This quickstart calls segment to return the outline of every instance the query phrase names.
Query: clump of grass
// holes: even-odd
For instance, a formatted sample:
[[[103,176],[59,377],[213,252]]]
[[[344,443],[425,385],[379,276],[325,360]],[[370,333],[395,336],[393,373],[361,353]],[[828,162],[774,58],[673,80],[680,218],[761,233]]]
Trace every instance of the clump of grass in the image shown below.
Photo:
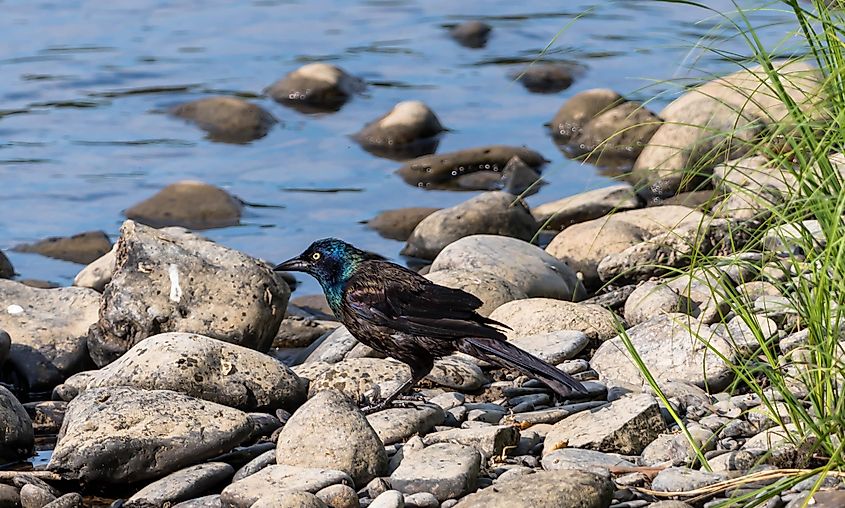
[[[809,447],[808,461],[761,489],[731,498],[724,505],[756,506],[812,475],[821,473],[812,492],[819,488],[825,474],[845,474],[845,392],[845,250],[845,194],[843,190],[844,157],[839,164],[833,155],[845,151],[845,13],[822,1],[804,2],[785,0],[759,8],[784,9],[793,15],[796,27],[791,40],[803,48],[803,58],[814,62],[820,72],[824,100],[807,109],[790,95],[789,76],[781,74],[776,56],[783,48],[765,48],[749,18],[749,12],[738,7],[735,13],[725,14],[697,2],[678,0],[657,0],[702,9],[722,19],[722,26],[746,42],[750,58],[737,59],[737,65],[746,66],[748,61],[760,67],[766,80],[759,91],[783,102],[787,113],[741,151],[767,156],[771,168],[789,176],[789,185],[774,202],[754,189],[745,196],[749,202],[766,198],[767,211],[754,218],[755,231],[741,243],[733,246],[735,253],[758,252],[768,261],[769,272],[780,270],[785,276],[768,278],[788,301],[793,318],[790,331],[804,331],[807,340],[792,352],[785,352],[762,326],[748,298],[734,286],[744,280],[720,283],[718,279],[707,278],[712,294],[726,305],[729,316],[743,321],[754,338],[752,351],[728,358],[712,348],[732,370],[735,380],[729,389],[735,393],[754,393],[794,446]],[[701,273],[725,260],[692,244],[687,268],[665,267],[665,273]],[[647,383],[666,407],[672,408],[659,383],[623,330],[620,336]],[[677,413],[670,411],[703,467],[708,468],[702,452]],[[729,57],[717,47],[698,47]],[[702,169],[698,176],[708,179],[709,170]],[[725,158],[724,150],[710,155]],[[757,273],[763,266],[752,266]]]

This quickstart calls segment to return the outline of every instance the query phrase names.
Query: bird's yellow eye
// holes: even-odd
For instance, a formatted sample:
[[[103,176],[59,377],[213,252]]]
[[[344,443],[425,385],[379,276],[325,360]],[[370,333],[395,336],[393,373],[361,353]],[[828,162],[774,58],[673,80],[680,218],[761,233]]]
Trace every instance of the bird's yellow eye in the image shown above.
[[[317,261],[321,258],[321,254],[318,252],[314,252],[311,256],[311,257],[313,261]]]

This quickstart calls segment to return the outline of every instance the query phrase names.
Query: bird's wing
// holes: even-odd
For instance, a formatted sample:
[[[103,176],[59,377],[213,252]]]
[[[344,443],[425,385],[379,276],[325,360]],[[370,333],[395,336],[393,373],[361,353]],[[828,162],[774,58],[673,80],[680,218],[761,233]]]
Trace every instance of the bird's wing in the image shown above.
[[[374,323],[408,333],[443,339],[454,339],[471,336],[504,339],[504,334],[492,326],[506,327],[502,324],[479,315],[474,311],[483,304],[478,298],[461,290],[440,286],[405,268],[388,262],[370,261],[363,263],[356,274],[348,283],[345,294],[347,304],[357,315]]]

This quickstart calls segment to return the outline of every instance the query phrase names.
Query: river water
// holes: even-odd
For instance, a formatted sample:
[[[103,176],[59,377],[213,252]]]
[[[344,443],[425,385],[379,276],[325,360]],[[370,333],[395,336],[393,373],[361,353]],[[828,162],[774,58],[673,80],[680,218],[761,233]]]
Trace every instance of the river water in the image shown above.
[[[400,163],[369,155],[347,137],[403,99],[425,101],[452,130],[441,139],[439,153],[486,144],[527,145],[550,159],[543,176],[550,183],[527,202],[538,204],[610,183],[595,168],[564,159],[543,126],[568,97],[588,88],[609,87],[631,98],[654,99],[649,105],[656,112],[692,81],[735,69],[735,64],[695,44],[700,42],[744,54],[748,52],[742,40],[727,40],[716,15],[691,7],[650,1],[434,0],[171,1],[167,0],[101,1],[0,1],[0,244],[21,276],[69,284],[81,266],[36,255],[8,252],[12,245],[102,228],[116,241],[123,210],[176,180],[195,179],[221,186],[247,202],[273,206],[248,208],[241,226],[206,231],[208,238],[273,262],[298,253],[314,239],[334,235],[397,260],[402,243],[381,238],[358,222],[386,209],[408,206],[450,206],[472,196],[466,192],[424,190],[409,186],[393,173]],[[304,115],[260,96],[262,89],[288,72],[309,61],[328,61],[371,83],[366,92],[334,114]],[[283,121],[264,138],[242,146],[212,142],[199,129],[161,113],[171,105],[215,94],[234,94],[251,98]],[[507,76],[535,58],[554,39],[546,58],[577,62],[587,68],[572,87],[555,95],[531,94]],[[494,28],[484,49],[467,49],[450,39],[444,25],[481,18]],[[769,9],[752,15],[765,41],[779,41],[790,30],[789,15]],[[706,1],[719,12],[734,11],[732,1]],[[305,292],[318,290],[308,279]]]

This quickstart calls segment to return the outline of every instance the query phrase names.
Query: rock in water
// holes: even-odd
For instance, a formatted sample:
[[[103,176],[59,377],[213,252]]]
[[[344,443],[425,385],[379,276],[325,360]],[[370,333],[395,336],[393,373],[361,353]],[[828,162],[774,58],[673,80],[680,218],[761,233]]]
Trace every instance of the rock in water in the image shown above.
[[[463,46],[474,49],[483,48],[486,44],[492,28],[489,24],[476,20],[469,20],[455,26],[450,29],[450,36]]]
[[[409,207],[380,212],[377,216],[365,222],[369,228],[376,230],[383,237],[391,239],[403,241],[407,240],[417,225],[428,216],[441,209],[426,207]]]
[[[543,508],[605,508],[611,505],[615,486],[609,478],[589,472],[565,470],[540,472],[528,475],[519,476],[503,482],[497,482],[494,487],[483,489],[460,500],[454,508],[511,508],[520,507]]]
[[[314,396],[294,413],[283,428],[277,440],[277,464],[314,468],[328,468],[342,471],[348,474],[359,488],[364,486],[375,477],[385,475],[387,468],[387,458],[383,444],[361,411],[347,398],[337,391],[327,390]]]
[[[555,115],[550,124],[552,135],[558,143],[566,143],[580,134],[584,126],[591,120],[602,113],[608,111],[625,102],[624,98],[613,90],[607,89],[590,89],[574,95],[564,103]]]
[[[243,143],[264,137],[272,126],[278,122],[270,113],[258,106],[238,98],[232,97],[210,97],[180,105],[172,109],[171,113],[175,116],[192,122],[207,132],[210,140],[234,143]]]
[[[407,159],[434,152],[437,146],[437,136],[445,130],[432,110],[425,104],[419,101],[404,101],[397,104],[387,113],[369,123],[360,131],[352,136],[364,149],[376,155],[391,158]]]
[[[221,340],[264,352],[269,349],[282,321],[290,292],[288,286],[265,264],[241,253],[195,236],[179,236],[147,227],[127,220],[121,230],[114,276],[104,292],[98,324],[92,328],[88,342],[90,355],[99,366],[107,365],[145,337],[164,332],[200,333]]]
[[[126,483],[156,478],[231,450],[249,436],[253,428],[245,413],[217,404],[193,398],[180,393],[164,390],[149,391],[123,387],[93,389],[83,393],[70,403],[56,446],[48,467],[65,478],[89,482]]]
[[[10,278],[15,274],[14,269],[11,263],[6,256],[1,250],[0,253],[0,279],[6,279]]]
[[[0,328],[8,332],[12,340],[8,361],[31,391],[42,391],[50,389],[71,374],[90,366],[86,344],[89,327],[97,321],[100,298],[99,293],[87,288],[36,289],[14,281],[0,280],[0,302],[4,303],[0,311]]]
[[[242,202],[222,189],[202,182],[186,180],[169,185],[153,196],[127,209],[123,214],[128,218],[153,227],[180,226],[197,230],[231,226],[239,223],[243,207]]]
[[[539,152],[523,147],[517,147],[501,145],[487,146],[440,154],[425,155],[406,162],[397,172],[410,185],[426,188],[448,187],[450,182],[463,175],[479,171],[501,172],[513,157],[518,157],[529,167],[538,171],[548,161]]]
[[[294,410],[306,399],[307,381],[299,378],[287,367],[272,357],[253,350],[200,335],[185,333],[165,333],[142,340],[114,362],[95,372],[87,385],[87,389],[111,386],[123,386],[151,390],[171,390],[245,411],[285,409]]]
[[[10,462],[30,456],[32,452],[34,443],[33,425],[23,406],[9,390],[0,385],[0,463]]]
[[[526,89],[534,93],[556,93],[567,89],[573,82],[575,78],[582,70],[579,66],[571,63],[556,62],[554,63],[539,63],[533,64],[520,71],[514,72],[510,74],[510,78],[521,82]]]
[[[14,250],[20,252],[37,253],[49,257],[83,264],[87,264],[106,254],[112,247],[111,242],[104,231],[90,231],[67,237],[51,237],[32,244],[17,245]]]
[[[401,253],[404,255],[426,259],[433,259],[448,245],[463,237],[479,234],[488,234],[518,238],[527,241],[531,239],[538,229],[536,222],[526,206],[521,200],[506,192],[495,191],[481,194],[455,206],[437,211],[422,220],[412,233]]]
[[[618,184],[585,192],[551,202],[542,204],[532,209],[532,214],[544,229],[561,230],[575,224],[599,218],[612,213],[638,208],[639,202],[632,186],[628,184]]]
[[[355,94],[364,89],[364,82],[336,66],[319,62],[305,65],[293,71],[267,88],[265,92],[278,102],[292,107],[305,113],[327,111],[337,111]]]

